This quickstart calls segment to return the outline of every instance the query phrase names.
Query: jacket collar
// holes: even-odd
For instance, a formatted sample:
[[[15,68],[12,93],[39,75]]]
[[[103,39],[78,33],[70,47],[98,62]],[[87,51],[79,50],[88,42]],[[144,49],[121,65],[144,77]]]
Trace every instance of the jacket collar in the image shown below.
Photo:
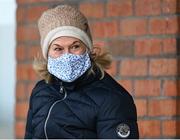
[[[75,90],[80,88],[84,86],[86,86],[93,82],[95,82],[95,81],[100,79],[101,75],[100,70],[96,67],[94,67],[94,72],[96,73],[91,73],[89,74],[90,69],[86,72],[80,77],[76,80],[72,82],[65,82],[52,75],[52,81],[51,83],[58,91],[61,84],[65,89],[70,90]]]

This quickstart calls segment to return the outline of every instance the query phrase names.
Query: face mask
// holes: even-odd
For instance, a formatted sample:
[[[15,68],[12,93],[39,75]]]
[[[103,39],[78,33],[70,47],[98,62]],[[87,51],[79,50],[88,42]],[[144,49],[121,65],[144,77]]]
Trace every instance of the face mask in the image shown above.
[[[48,66],[47,66],[49,73],[50,73],[63,81],[68,82],[72,82],[78,78],[86,72],[89,67],[90,69],[91,63],[90,58],[88,53],[84,53],[83,55],[78,55],[67,53],[57,58],[48,57]]]

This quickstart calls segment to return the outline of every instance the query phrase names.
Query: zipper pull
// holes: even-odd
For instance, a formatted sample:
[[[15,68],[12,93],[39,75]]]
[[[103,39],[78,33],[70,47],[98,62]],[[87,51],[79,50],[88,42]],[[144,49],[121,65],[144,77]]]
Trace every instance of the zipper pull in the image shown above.
[[[60,86],[60,93],[63,93],[64,89],[63,86]]]
[[[62,93],[64,92],[64,88],[62,84],[62,81],[60,84],[60,88],[59,92]]]

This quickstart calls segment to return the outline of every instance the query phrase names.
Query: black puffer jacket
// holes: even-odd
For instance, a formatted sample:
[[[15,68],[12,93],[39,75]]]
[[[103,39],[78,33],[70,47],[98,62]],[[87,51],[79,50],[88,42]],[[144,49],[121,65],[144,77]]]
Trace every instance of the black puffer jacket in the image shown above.
[[[32,92],[30,99],[30,104],[27,121],[26,127],[25,138],[79,138],[77,139],[86,138],[139,138],[137,120],[136,108],[132,98],[130,94],[114,80],[105,72],[105,77],[101,80],[99,80],[100,74],[93,75],[87,76],[86,73],[74,82],[70,84],[61,82],[60,80],[54,80],[51,84],[47,84],[44,80],[38,82]]]

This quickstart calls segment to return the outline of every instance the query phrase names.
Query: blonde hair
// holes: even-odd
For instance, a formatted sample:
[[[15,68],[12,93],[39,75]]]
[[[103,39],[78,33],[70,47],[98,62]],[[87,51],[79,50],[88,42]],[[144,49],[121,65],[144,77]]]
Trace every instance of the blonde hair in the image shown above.
[[[112,58],[111,54],[107,51],[101,51],[103,50],[99,47],[95,47],[95,45],[90,52],[90,57],[92,64],[92,65],[88,73],[89,74],[95,74],[94,68],[99,68],[101,74],[101,78],[100,78],[101,80],[104,76],[104,70],[109,68],[111,64],[112,60]],[[52,78],[52,75],[48,72],[47,67],[47,60],[46,60],[41,56],[38,54],[35,58],[33,63],[33,67],[36,73],[48,83],[51,82]]]

